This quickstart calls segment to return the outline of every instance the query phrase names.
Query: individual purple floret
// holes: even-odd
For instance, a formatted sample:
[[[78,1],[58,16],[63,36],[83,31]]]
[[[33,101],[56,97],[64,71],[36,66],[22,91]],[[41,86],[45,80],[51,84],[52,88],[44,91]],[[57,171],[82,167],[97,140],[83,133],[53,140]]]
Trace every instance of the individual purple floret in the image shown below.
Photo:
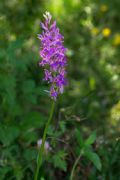
[[[66,72],[65,68],[67,64],[67,59],[65,55],[66,51],[66,49],[63,44],[64,40],[64,37],[59,33],[59,29],[56,25],[56,21],[52,22],[51,21],[52,16],[51,16],[49,12],[47,12],[44,14],[45,22],[40,24],[43,30],[42,34],[39,34],[38,37],[41,41],[40,55],[42,59],[42,60],[39,64],[39,65],[44,67],[44,80],[51,84],[50,91],[50,95],[55,101],[59,94],[63,93],[64,89],[64,87],[67,83],[67,81],[65,77],[66,76]]]
[[[48,141],[45,141],[44,148],[46,151],[51,151],[52,149]],[[39,139],[37,142],[37,147],[38,145],[39,149],[42,144],[42,139]]]

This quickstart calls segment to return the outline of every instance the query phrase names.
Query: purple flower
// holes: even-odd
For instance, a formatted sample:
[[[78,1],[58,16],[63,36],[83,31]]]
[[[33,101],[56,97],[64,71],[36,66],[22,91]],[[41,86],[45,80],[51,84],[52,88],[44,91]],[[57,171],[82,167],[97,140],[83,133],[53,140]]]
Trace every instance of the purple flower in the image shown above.
[[[45,22],[40,24],[43,30],[42,34],[39,34],[38,37],[40,40],[41,41],[40,56],[42,59],[40,63],[38,64],[43,67],[44,67],[44,76],[45,74],[44,80],[51,84],[50,91],[50,96],[55,100],[56,100],[58,95],[63,93],[64,89],[64,87],[67,83],[66,77],[66,71],[67,59],[65,55],[66,51],[66,49],[63,44],[64,40],[64,37],[59,33],[59,29],[56,25],[56,21],[51,22],[51,19],[52,17],[49,12],[47,12],[44,14]]]
[[[44,148],[46,151],[47,152],[51,150],[52,150],[52,149],[48,141],[45,141]],[[37,141],[37,147],[38,145],[39,149],[42,144],[42,139],[41,139]]]

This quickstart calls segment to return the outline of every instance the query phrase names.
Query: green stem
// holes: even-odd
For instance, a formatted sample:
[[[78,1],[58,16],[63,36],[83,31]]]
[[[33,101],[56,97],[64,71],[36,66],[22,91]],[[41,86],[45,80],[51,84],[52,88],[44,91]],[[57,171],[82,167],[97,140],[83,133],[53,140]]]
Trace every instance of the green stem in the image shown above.
[[[42,159],[44,158],[42,158],[44,150],[44,146],[46,138],[47,130],[49,126],[52,119],[53,114],[55,105],[55,102],[53,101],[51,108],[50,114],[47,122],[44,130],[42,141],[42,143],[40,147],[38,155],[37,168],[35,174],[34,180],[38,180],[39,170],[42,164]]]
[[[71,180],[73,180],[74,172],[77,165],[82,155],[83,151],[81,150],[80,154],[77,159],[76,159],[71,172],[70,179]]]

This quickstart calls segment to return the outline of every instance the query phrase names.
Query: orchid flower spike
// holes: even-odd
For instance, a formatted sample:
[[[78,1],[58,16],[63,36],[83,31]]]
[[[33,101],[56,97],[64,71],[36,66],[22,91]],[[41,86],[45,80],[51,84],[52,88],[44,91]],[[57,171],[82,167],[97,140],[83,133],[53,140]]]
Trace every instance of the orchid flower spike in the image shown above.
[[[62,94],[64,90],[64,86],[67,84],[66,75],[66,71],[67,59],[65,53],[66,53],[66,49],[63,44],[64,42],[64,37],[60,34],[59,29],[56,25],[56,21],[52,21],[52,17],[50,13],[48,12],[47,12],[43,15],[45,19],[45,22],[40,24],[43,30],[41,35],[40,33],[38,36],[41,42],[40,52],[40,56],[42,59],[39,64],[41,66],[44,68],[44,80],[48,82],[50,85],[50,95],[52,98],[52,99],[56,100],[59,94]]]

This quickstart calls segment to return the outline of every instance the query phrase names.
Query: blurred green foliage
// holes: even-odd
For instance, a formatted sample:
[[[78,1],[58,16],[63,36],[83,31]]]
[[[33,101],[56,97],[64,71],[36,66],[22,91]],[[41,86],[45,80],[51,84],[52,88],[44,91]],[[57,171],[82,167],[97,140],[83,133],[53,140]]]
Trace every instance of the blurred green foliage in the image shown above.
[[[47,9],[52,14],[65,38],[65,45],[68,49],[67,53],[68,59],[68,74],[69,84],[64,93],[59,99],[56,106],[56,110],[53,122],[49,129],[47,141],[51,144],[52,150],[45,154],[45,162],[41,170],[41,179],[50,180],[54,180],[69,179],[71,170],[73,165],[83,146],[82,142],[88,138],[88,143],[91,147],[85,151],[86,155],[82,157],[77,166],[74,176],[75,180],[84,179],[97,180],[95,179],[107,180],[105,179],[116,180],[120,179],[120,117],[120,63],[119,59],[120,55],[120,1],[118,0],[61,0],[50,0],[46,1],[40,0],[9,0],[0,1],[0,180],[19,180],[23,179],[28,180],[33,179],[33,175],[36,167],[36,159],[38,151],[37,142],[42,136],[44,128],[51,104],[50,99],[45,91],[49,87],[42,81],[43,75],[42,69],[38,65],[39,59],[39,41],[36,35],[41,32],[39,24],[43,18],[42,15]],[[91,139],[90,135],[95,129],[97,137]],[[99,156],[102,164],[101,172],[96,167],[100,170],[101,165],[99,161]]]

